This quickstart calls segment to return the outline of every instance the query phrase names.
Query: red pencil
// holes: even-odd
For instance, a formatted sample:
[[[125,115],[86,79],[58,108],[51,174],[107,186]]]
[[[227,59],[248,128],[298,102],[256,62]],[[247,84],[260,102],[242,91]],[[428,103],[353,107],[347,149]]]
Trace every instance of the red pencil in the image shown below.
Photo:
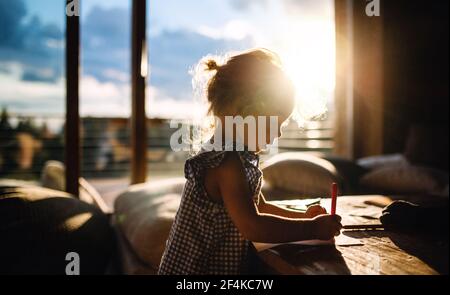
[[[335,215],[336,214],[336,210],[337,196],[338,192],[337,183],[332,183],[331,192],[331,215]]]

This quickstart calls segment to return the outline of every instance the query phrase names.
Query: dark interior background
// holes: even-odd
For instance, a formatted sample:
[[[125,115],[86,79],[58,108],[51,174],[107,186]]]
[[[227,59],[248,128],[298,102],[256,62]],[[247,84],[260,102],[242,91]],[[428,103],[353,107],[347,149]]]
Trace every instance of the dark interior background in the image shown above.
[[[445,0],[426,1],[422,0],[410,0],[380,1],[381,7],[380,16],[367,17],[365,9],[368,1],[353,0],[352,5],[353,9],[352,26],[353,54],[353,99],[354,103],[353,118],[353,158],[382,154],[403,153],[412,163],[448,170],[448,133],[449,105],[448,76],[448,20],[449,2]]]
[[[447,153],[447,168],[448,166],[448,125],[449,121],[448,60],[449,45],[448,40],[448,20],[449,2],[445,0],[424,1],[414,0],[398,0],[394,1],[383,1],[384,41],[384,92],[385,96],[384,107],[384,153],[401,152],[405,150],[408,136],[412,125],[420,125],[428,129],[429,143],[437,150]]]

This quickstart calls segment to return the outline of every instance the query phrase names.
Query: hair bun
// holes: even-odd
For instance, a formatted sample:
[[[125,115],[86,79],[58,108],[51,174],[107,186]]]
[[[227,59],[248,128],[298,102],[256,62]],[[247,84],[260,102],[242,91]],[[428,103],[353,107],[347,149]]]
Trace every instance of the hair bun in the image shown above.
[[[218,68],[220,68],[215,60],[209,59],[211,60],[209,60],[205,63],[207,68],[205,68],[209,71],[216,71],[220,69]]]

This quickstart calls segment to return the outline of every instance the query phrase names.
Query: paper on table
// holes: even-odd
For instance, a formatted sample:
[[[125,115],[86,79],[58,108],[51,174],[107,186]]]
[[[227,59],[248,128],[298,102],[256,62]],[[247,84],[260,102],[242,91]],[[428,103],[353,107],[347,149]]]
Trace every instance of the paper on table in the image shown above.
[[[313,205],[320,204],[321,199],[320,198],[316,198],[314,199],[299,199],[287,200],[275,201],[271,201],[271,203],[281,206],[287,207],[287,208],[299,211],[305,211],[307,210],[309,206]]]
[[[341,234],[337,237],[333,239],[329,240],[307,240],[284,243],[273,244],[269,243],[262,243],[252,242],[258,252],[280,245],[287,244],[293,244],[311,246],[335,245],[338,246],[351,246],[364,245],[360,240],[346,236]]]

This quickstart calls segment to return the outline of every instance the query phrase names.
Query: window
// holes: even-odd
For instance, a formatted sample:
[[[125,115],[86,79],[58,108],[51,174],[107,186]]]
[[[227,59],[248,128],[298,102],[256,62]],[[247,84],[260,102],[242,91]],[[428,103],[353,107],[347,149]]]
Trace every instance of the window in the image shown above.
[[[108,202],[120,191],[130,184],[130,159],[131,155],[129,119],[131,114],[130,63],[131,59],[131,0],[112,1],[90,0],[83,1],[80,19],[81,49],[80,100],[81,134],[82,160],[81,173],[100,193]]]
[[[183,174],[182,165],[189,153],[171,152],[169,144],[169,136],[174,130],[169,128],[169,119],[185,120],[202,111],[194,102],[189,70],[199,59],[208,54],[220,54],[256,47],[266,47],[279,53],[297,89],[300,112],[305,117],[312,117],[328,109],[327,116],[318,121],[305,123],[301,130],[294,121],[286,127],[283,136],[279,141],[279,151],[296,150],[323,153],[331,152],[333,145],[333,132],[332,128],[335,68],[334,0],[313,1],[269,0],[248,1],[240,0],[210,0],[188,1],[168,0],[164,1],[149,1],[148,14],[148,30],[150,74],[147,95],[147,114],[150,119],[149,138],[149,178],[179,175]]]
[[[0,177],[33,180],[38,180],[45,163],[50,160],[63,161],[64,149],[64,143],[65,87],[64,78],[65,24],[64,1],[43,0],[39,1],[31,0],[0,0],[0,89],[0,107],[1,111],[0,124]]]
[[[149,50],[149,76],[147,88],[147,135],[142,134],[142,140],[147,140],[149,172],[150,179],[165,177],[182,176],[184,162],[189,153],[174,153],[169,146],[170,135],[175,131],[168,126],[171,119],[187,120],[203,111],[194,104],[189,70],[202,56],[241,50],[253,47],[267,47],[279,53],[296,86],[301,113],[306,117],[321,113],[328,108],[328,117],[321,121],[305,123],[303,133],[294,122],[289,125],[279,143],[280,151],[297,150],[327,153],[333,149],[333,131],[331,121],[333,117],[335,66],[334,9],[332,0],[311,1],[275,0],[248,1],[240,0],[210,0],[188,1],[167,0],[163,1],[148,1],[147,22],[147,42]],[[0,171],[2,176],[37,179],[44,163],[49,160],[63,160],[64,104],[65,91],[64,62],[65,27],[64,1],[0,0],[0,84],[4,90],[0,95],[0,106],[3,110],[0,122]],[[130,137],[131,95],[131,0],[110,1],[90,0],[83,2],[80,20],[81,26],[81,51],[80,100],[82,163],[81,175],[90,180],[105,198],[113,197],[130,183],[131,158],[133,154]]]

